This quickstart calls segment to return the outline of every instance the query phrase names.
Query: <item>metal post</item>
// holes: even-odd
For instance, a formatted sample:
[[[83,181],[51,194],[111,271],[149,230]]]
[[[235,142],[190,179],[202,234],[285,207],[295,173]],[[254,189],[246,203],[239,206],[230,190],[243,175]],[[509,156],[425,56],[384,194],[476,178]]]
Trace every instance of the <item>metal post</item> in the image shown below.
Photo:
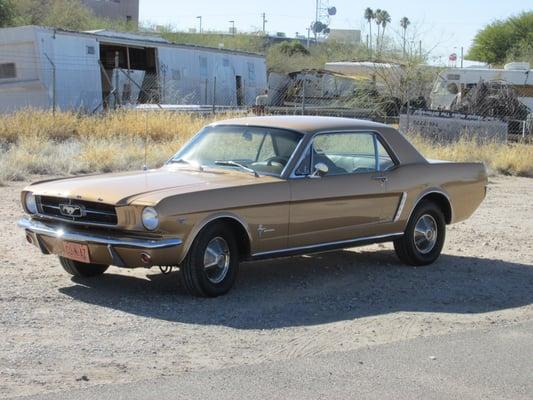
[[[208,80],[206,77],[205,82],[205,89],[204,104],[208,105]]]
[[[464,47],[461,47],[461,56],[460,67],[463,68],[464,54]]]
[[[315,15],[315,24],[318,22],[319,16],[319,0],[316,0]],[[317,35],[318,33],[316,29],[316,25],[313,25],[315,27],[314,32],[315,42],[315,46],[317,43]]]
[[[406,126],[406,130],[405,134],[409,133],[410,126],[410,99],[408,99],[407,104],[407,117]]]
[[[202,34],[202,16],[198,16],[195,18],[199,19],[199,33]]]
[[[216,76],[214,77],[213,86],[213,98],[212,111],[214,115],[216,112]]]
[[[56,110],[56,66],[55,64],[47,54],[48,53],[44,53],[45,56],[48,60],[52,67],[52,111],[54,116],[55,116]]]
[[[262,25],[263,35],[267,34],[266,33],[266,24],[268,21],[266,19],[266,15],[263,11],[262,16]]]
[[[306,92],[306,87],[305,78],[302,82],[302,110],[301,108],[302,115],[305,115],[305,110]]]
[[[119,62],[120,60],[118,51],[116,51],[115,54],[115,71],[116,69],[115,78],[115,109],[117,108],[120,102],[119,87],[119,76],[118,72],[120,64]]]
[[[129,46],[126,46],[127,63],[127,67],[128,71],[127,70],[128,83],[128,87],[127,96],[123,96],[127,98],[127,102],[131,102],[132,101],[131,96],[132,91],[131,88],[131,65],[130,54],[130,50]]]

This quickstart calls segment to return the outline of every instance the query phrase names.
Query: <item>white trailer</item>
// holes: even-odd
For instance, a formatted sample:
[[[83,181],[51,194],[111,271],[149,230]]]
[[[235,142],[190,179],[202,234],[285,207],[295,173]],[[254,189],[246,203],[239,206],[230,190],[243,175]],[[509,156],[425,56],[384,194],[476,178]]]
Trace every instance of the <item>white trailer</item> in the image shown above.
[[[75,32],[35,26],[0,29],[0,112],[9,112],[29,107],[33,108],[71,110],[90,112],[101,110],[116,104],[137,104],[141,103],[210,105],[241,106],[253,105],[256,96],[266,88],[267,82],[265,57],[258,54],[188,45],[177,45],[157,36],[122,33],[107,31]]]
[[[519,101],[527,107],[531,111],[533,111],[533,72],[528,63],[516,62],[505,65],[503,69],[477,68],[449,68],[440,73],[434,84],[432,92],[430,96],[432,109],[450,110],[454,104],[461,104],[461,99],[467,91],[481,82],[503,82],[512,87],[516,92]]]

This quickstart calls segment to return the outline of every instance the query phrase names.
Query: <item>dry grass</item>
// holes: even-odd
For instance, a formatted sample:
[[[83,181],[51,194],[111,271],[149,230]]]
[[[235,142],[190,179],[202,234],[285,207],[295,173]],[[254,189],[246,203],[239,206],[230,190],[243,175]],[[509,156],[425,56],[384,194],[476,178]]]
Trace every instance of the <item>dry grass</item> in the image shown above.
[[[170,157],[185,142],[204,125],[213,121],[214,117],[207,117],[169,112],[152,112],[124,111],[95,116],[83,116],[73,113],[58,113],[54,118],[50,112],[24,111],[0,118],[0,182],[27,179],[29,175],[60,175],[140,169],[144,164],[144,143],[147,143],[147,163],[149,167],[157,167]],[[504,145],[494,143],[481,145],[470,141],[461,141],[446,145],[436,145],[414,135],[411,140],[422,153],[429,158],[445,159],[455,161],[483,161],[492,173],[498,173],[533,177],[533,146],[524,144]],[[229,116],[216,116],[217,120]]]
[[[442,144],[437,144],[429,141],[419,136],[410,135],[410,140],[417,149],[428,158],[464,162],[472,161],[483,162],[491,174],[500,174],[520,176],[533,177],[533,145],[521,143],[510,144],[492,143],[488,143],[480,144],[473,140],[460,140],[454,143]]]

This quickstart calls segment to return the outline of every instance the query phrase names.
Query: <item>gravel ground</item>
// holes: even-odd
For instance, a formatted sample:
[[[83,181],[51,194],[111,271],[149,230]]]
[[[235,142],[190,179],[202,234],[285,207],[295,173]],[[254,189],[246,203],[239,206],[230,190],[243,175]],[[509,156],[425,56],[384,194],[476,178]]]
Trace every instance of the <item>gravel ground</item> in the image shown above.
[[[18,203],[22,183],[0,188],[1,219],[0,248],[4,278],[0,284],[0,398],[82,388],[92,385],[154,379],[187,371],[201,371],[341,352],[417,338],[491,327],[512,325],[533,319],[533,179],[498,177],[491,179],[487,200],[470,220],[450,227],[443,255],[437,263],[426,268],[407,268],[399,264],[389,244],[368,246],[355,249],[243,265],[236,287],[229,295],[216,299],[194,299],[185,294],[175,273],[165,277],[156,270],[120,270],[112,267],[103,278],[87,281],[73,280],[62,270],[54,257],[40,255],[36,249],[27,245],[15,224],[22,211]]]

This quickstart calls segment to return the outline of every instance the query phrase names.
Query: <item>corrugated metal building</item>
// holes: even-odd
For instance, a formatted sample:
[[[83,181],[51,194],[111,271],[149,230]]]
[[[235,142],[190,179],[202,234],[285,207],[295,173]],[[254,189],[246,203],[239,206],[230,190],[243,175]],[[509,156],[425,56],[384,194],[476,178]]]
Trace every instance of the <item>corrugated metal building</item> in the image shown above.
[[[27,107],[42,108],[52,108],[54,104],[59,109],[91,112],[113,107],[116,103],[131,104],[155,103],[160,104],[185,104],[238,106],[253,105],[256,96],[267,87],[266,65],[264,55],[189,45],[177,45],[157,36],[113,32],[109,31],[75,32],[35,26],[20,27],[0,29],[0,112],[8,112]]]

